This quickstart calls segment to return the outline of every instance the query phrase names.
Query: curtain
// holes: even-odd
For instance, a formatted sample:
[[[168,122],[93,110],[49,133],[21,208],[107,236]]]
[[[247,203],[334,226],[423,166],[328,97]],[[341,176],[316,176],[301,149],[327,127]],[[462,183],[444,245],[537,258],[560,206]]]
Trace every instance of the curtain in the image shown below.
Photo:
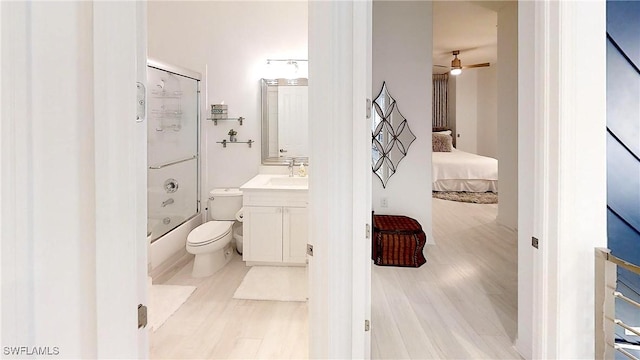
[[[433,74],[433,107],[432,128],[449,128],[448,119],[448,73],[443,74]]]

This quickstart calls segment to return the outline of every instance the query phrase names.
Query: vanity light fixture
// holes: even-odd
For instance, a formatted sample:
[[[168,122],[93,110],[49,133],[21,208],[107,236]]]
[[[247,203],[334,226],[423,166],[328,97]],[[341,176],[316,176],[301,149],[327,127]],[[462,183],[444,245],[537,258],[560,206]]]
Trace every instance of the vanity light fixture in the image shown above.
[[[267,64],[271,64],[271,62],[285,62],[290,65],[297,65],[297,62],[308,62],[308,60],[304,59],[267,59]]]
[[[275,78],[297,78],[301,76],[306,76],[306,63],[309,61],[305,59],[267,59],[266,62],[269,68],[270,77]],[[301,73],[302,75],[299,74],[299,63],[304,63]]]

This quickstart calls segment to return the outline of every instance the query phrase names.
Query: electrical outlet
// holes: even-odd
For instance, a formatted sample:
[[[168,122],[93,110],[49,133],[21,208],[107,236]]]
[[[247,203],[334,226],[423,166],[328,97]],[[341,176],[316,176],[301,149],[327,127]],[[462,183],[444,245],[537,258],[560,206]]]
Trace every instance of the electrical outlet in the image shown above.
[[[313,256],[313,245],[309,244],[307,244],[307,255],[312,256]]]
[[[388,201],[386,197],[382,197],[380,202],[380,206],[384,208],[388,207]]]

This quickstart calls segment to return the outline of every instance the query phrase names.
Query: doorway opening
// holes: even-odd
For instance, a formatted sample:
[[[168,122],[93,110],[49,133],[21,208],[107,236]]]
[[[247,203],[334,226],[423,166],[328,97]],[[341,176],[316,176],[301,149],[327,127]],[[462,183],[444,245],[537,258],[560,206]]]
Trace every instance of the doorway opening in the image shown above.
[[[405,268],[373,267],[372,286],[372,358],[406,357],[467,358],[520,357],[513,347],[517,331],[517,295],[518,259],[516,227],[517,215],[502,213],[517,208],[517,187],[500,189],[497,179],[482,175],[479,181],[449,181],[445,176],[442,183],[434,184],[434,190],[465,191],[477,199],[497,194],[499,201],[495,204],[481,204],[433,198],[431,208],[433,239],[423,250],[428,263],[419,268]],[[433,159],[448,152],[462,152],[494,159],[495,172],[517,179],[517,91],[511,98],[499,97],[505,92],[502,71],[515,71],[514,81],[507,86],[517,89],[517,66],[511,62],[517,61],[517,46],[507,44],[517,43],[517,31],[505,40],[499,27],[517,26],[517,8],[505,9],[502,4],[480,4],[472,2],[441,2],[432,2],[433,36],[433,74],[442,75],[441,91],[448,96],[438,109],[447,112],[437,123],[435,110],[431,132],[450,137],[452,148],[439,154],[434,150]],[[500,122],[508,111],[516,114],[511,120],[512,131],[507,133]],[[515,146],[513,157],[503,158],[505,135],[509,145]],[[452,64],[463,66],[461,75],[450,75]],[[433,105],[436,106],[436,90],[434,85]],[[435,181],[436,169],[431,169]]]

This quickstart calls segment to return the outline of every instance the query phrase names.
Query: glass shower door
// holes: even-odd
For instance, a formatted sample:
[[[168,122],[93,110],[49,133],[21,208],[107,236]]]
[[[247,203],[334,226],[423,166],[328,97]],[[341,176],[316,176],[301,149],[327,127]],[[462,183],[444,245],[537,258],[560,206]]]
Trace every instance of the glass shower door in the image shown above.
[[[148,85],[149,89],[148,104],[149,113],[148,134],[148,226],[152,242],[199,213],[198,175],[199,121],[198,80],[172,72],[152,67],[148,67]]]

